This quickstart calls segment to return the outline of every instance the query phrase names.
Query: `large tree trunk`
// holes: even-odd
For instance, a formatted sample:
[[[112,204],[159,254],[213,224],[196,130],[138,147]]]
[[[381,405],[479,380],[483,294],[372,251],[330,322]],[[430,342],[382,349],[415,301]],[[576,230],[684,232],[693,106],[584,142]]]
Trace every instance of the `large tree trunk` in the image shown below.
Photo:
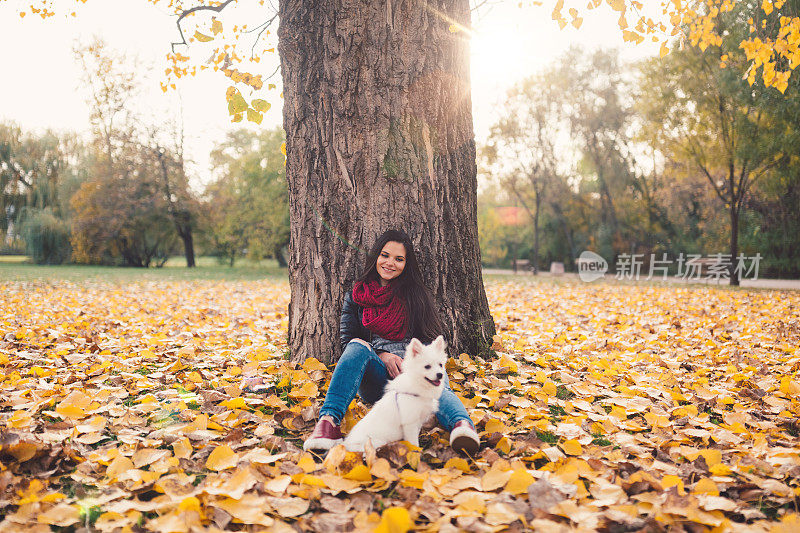
[[[469,26],[469,0],[392,0],[365,2],[361,0],[280,0],[279,52],[282,66],[291,230],[289,273],[292,294],[289,315],[289,341],[293,359],[318,358],[331,362],[339,355],[338,324],[343,296],[365,261],[365,251],[382,231],[391,228],[403,229],[412,237],[428,287],[433,291],[448,331],[451,355],[461,352],[476,353],[490,343],[494,329],[482,282],[477,230],[475,146],[471,110],[467,35],[448,30],[454,22]]]

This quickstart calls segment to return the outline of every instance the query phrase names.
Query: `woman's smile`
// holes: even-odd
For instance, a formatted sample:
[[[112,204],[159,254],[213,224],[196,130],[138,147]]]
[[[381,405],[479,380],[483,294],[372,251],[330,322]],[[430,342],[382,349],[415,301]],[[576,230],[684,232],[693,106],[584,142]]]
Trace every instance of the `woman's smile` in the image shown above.
[[[376,261],[376,270],[380,278],[381,285],[385,285],[400,275],[404,271],[406,250],[404,245],[399,242],[389,241],[382,249]]]

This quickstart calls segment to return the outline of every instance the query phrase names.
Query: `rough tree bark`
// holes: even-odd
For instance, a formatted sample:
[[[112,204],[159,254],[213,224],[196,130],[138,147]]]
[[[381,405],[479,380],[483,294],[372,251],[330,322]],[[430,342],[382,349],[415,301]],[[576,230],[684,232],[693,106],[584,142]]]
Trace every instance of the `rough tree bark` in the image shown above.
[[[449,31],[453,22],[469,26],[469,0],[390,0],[365,2],[361,0],[280,0],[279,51],[282,65],[291,233],[289,273],[292,294],[289,315],[289,341],[293,359],[300,360],[313,356],[329,362],[339,357],[338,325],[343,295],[363,265],[365,251],[379,233],[390,228],[403,229],[412,237],[428,287],[433,291],[448,330],[451,353],[477,353],[491,343],[494,328],[483,287],[477,229],[475,144],[471,111],[468,44],[464,33]]]

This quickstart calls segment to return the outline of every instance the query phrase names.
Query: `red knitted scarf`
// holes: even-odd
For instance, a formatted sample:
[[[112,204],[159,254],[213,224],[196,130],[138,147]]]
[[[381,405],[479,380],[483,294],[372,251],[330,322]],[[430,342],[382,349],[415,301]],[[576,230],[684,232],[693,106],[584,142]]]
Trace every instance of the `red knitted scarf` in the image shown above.
[[[354,302],[363,307],[363,314],[362,323],[367,329],[385,339],[398,341],[404,339],[406,335],[407,312],[403,300],[394,295],[391,284],[382,287],[378,281],[371,280],[366,282],[356,282],[353,287],[352,296]]]

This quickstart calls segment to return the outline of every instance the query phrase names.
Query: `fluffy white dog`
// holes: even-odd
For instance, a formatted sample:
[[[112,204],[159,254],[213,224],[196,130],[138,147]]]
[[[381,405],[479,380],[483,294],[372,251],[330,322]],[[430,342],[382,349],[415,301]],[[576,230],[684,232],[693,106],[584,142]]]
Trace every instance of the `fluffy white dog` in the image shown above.
[[[426,346],[417,339],[412,339],[406,349],[406,353],[401,366],[401,373],[386,385],[384,395],[356,425],[349,433],[343,443],[348,451],[363,451],[368,438],[376,448],[394,441],[405,440],[417,446],[419,445],[419,432],[424,422],[438,410],[439,399],[444,388],[445,366],[447,356],[445,350],[446,344],[443,337],[439,336],[434,342]]]

